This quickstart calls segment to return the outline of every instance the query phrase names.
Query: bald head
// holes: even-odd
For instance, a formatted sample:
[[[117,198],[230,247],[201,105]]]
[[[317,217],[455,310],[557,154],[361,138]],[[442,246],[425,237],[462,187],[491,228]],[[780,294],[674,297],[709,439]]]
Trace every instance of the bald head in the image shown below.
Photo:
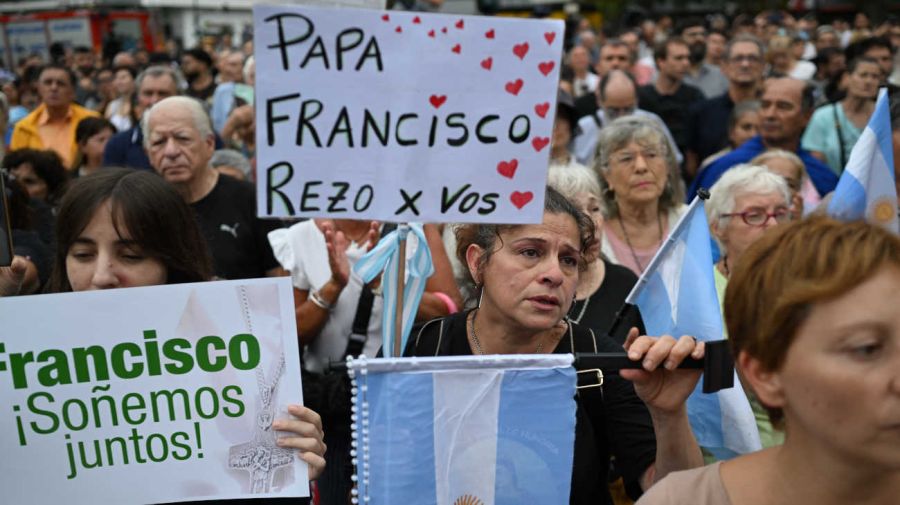
[[[607,121],[610,121],[618,117],[631,114],[637,107],[637,87],[633,78],[625,72],[620,70],[611,70],[608,74],[603,77],[598,88],[600,106],[604,111]]]

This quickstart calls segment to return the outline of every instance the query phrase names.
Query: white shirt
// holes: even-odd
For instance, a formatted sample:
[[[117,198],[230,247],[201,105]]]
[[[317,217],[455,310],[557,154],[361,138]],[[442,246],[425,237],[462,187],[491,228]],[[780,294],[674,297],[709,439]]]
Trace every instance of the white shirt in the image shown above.
[[[573,93],[575,98],[577,98],[587,94],[595,93],[597,89],[600,79],[597,75],[590,72],[587,72],[586,76],[582,79],[575,77],[573,80]]]
[[[312,219],[294,225],[287,229],[274,230],[268,235],[275,257],[283,267],[290,272],[293,286],[300,290],[311,291],[318,290],[330,280],[331,275],[325,238]],[[363,285],[361,278],[352,271],[352,267],[366,252],[365,246],[352,243],[346,252],[351,269],[350,279],[340,294],[328,320],[312,343],[304,348],[304,367],[313,372],[323,372],[330,361],[343,361]],[[368,326],[368,336],[363,349],[363,354],[368,357],[374,357],[382,344],[381,331],[383,300],[382,296],[375,296]],[[410,233],[407,240],[407,258],[411,258],[418,242],[414,234]]]
[[[593,160],[598,138],[600,128],[594,118],[590,115],[581,118],[578,123],[581,133],[574,140],[574,148],[572,153],[577,161],[582,164],[589,167],[593,166]],[[683,156],[676,144],[669,130],[661,118],[657,115],[651,112],[640,109],[636,109],[633,114],[635,115],[648,117],[654,120],[661,128],[669,141],[670,147],[675,154],[677,163],[681,164],[683,161]],[[595,114],[601,125],[605,125],[606,123],[604,112],[601,107]]]

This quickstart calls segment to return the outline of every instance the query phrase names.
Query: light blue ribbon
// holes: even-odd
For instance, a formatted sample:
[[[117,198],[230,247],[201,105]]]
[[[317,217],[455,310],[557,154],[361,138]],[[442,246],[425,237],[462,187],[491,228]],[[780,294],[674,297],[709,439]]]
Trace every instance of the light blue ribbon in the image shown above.
[[[383,237],[374,248],[357,261],[353,269],[362,279],[364,283],[368,283],[383,271],[384,275],[381,282],[383,290],[382,343],[384,357],[393,357],[393,345],[395,333],[396,313],[398,307],[397,290],[399,271],[399,249],[401,241],[405,239],[411,230],[419,240],[416,249],[406,261],[406,270],[407,278],[402,306],[401,352],[405,348],[412,325],[428,279],[434,272],[431,254],[421,224],[411,224],[400,224],[396,230]]]

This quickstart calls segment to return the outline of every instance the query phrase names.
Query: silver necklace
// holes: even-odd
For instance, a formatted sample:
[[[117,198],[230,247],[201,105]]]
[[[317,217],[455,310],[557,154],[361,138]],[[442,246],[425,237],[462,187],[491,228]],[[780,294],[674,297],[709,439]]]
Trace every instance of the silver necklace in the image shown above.
[[[482,347],[477,335],[475,331],[475,319],[477,316],[478,308],[473,313],[472,317],[469,324],[473,343],[475,347],[476,354],[481,355],[485,355]],[[540,341],[535,351],[535,354],[540,354],[543,349],[544,342]]]
[[[589,296],[581,301],[583,304],[576,318],[570,318],[571,321],[576,324],[579,324],[584,316],[591,297]],[[574,309],[574,303],[573,306]]]
[[[630,252],[640,272],[643,273],[645,268],[639,260],[634,248],[631,243],[630,238],[624,226],[623,218],[620,215],[618,222]],[[662,235],[663,235],[660,216],[657,213],[657,219],[659,234],[659,242],[662,243]]]

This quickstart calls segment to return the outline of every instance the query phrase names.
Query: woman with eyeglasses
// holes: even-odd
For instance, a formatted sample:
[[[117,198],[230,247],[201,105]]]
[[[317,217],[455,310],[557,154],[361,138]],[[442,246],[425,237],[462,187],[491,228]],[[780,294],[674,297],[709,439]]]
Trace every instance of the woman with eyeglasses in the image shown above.
[[[726,172],[711,188],[710,197],[705,207],[711,232],[719,246],[722,258],[715,265],[717,284],[721,283],[724,291],[724,284],[746,249],[770,228],[778,224],[790,220],[791,192],[784,178],[771,172],[766,166],[743,164],[734,167]]]
[[[791,191],[783,177],[772,172],[764,166],[743,164],[728,170],[712,187],[705,208],[711,232],[719,246],[722,258],[714,265],[714,277],[719,301],[723,303],[728,280],[748,248],[766,234],[769,229],[781,223],[789,221],[791,217]],[[781,443],[784,436],[782,432],[774,430],[766,412],[754,399],[750,398],[763,446],[770,447]]]
[[[645,270],[671,228],[685,211],[686,206],[682,204],[684,192],[673,147],[662,130],[652,119],[636,116],[629,116],[615,120],[600,131],[594,168],[600,177],[602,204],[606,220],[603,227],[604,237],[601,251],[610,260],[631,270],[639,277]]]

